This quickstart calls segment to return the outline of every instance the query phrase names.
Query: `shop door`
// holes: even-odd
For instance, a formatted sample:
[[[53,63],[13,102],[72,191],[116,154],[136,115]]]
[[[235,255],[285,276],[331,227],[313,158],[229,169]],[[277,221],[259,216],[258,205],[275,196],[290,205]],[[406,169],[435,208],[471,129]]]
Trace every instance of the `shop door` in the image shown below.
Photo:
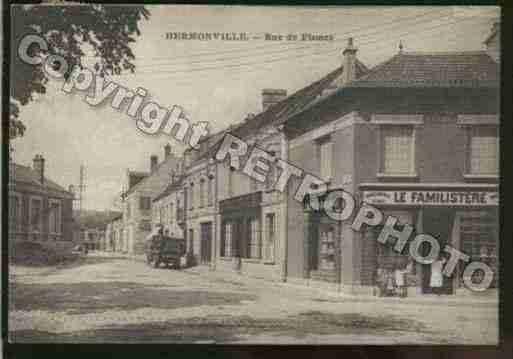
[[[206,223],[201,223],[201,253],[201,263],[206,264],[210,263],[211,259],[212,237],[212,225],[211,221]]]
[[[455,214],[453,209],[447,208],[425,208],[423,211],[423,233],[429,234],[435,237],[439,241],[441,253],[443,253],[444,246],[451,243],[452,229],[454,222],[454,218]],[[430,287],[431,271],[431,265],[422,265],[422,292],[426,294],[431,294],[434,290]],[[441,291],[442,294],[453,294],[452,278],[443,277],[443,283]],[[429,244],[421,249],[426,256],[429,250]]]

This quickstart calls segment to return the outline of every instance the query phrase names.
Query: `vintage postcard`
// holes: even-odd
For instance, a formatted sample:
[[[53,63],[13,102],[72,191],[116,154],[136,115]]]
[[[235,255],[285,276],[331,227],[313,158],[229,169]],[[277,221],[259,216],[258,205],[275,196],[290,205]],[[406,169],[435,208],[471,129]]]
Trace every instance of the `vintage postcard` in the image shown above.
[[[498,344],[499,238],[499,154],[501,34],[501,8],[488,6],[380,7],[116,5],[52,2],[40,5],[10,6],[10,59],[9,155],[8,204],[9,291],[8,336],[9,343],[140,343],[285,344]]]

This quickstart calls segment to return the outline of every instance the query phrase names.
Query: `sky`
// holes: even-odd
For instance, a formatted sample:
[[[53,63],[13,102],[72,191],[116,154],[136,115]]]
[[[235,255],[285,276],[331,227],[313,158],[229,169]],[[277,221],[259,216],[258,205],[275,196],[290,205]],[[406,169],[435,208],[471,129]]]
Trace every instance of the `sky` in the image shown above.
[[[484,49],[483,41],[489,33],[492,24],[500,17],[499,8],[470,6],[462,7],[306,7],[209,6],[160,5],[147,7],[152,16],[140,24],[142,34],[132,46],[136,59],[136,73],[111,77],[117,83],[133,89],[140,87],[147,89],[153,100],[164,107],[181,106],[191,122],[207,121],[212,132],[242,120],[247,114],[261,112],[261,90],[265,88],[286,89],[289,95],[341,66],[343,50],[349,37],[353,37],[358,59],[370,68],[398,53],[400,41],[404,51],[426,52],[441,51],[476,51]],[[62,82],[51,80],[45,95],[21,108],[20,117],[27,127],[26,135],[13,141],[15,163],[30,165],[35,154],[40,153],[46,158],[46,175],[66,188],[71,184],[78,187],[80,166],[85,166],[85,187],[83,208],[100,210],[113,209],[113,199],[118,196],[126,182],[126,169],[148,171],[151,155],[156,154],[162,162],[164,145],[170,143],[176,153],[181,153],[183,146],[166,135],[146,135],[137,129],[134,121],[123,112],[117,111],[106,105],[92,107],[84,101],[85,94],[78,91],[68,95],[61,90]],[[166,32],[246,32],[251,37],[249,41],[166,40]],[[304,33],[333,36],[333,41],[264,41],[265,33],[285,35]]]

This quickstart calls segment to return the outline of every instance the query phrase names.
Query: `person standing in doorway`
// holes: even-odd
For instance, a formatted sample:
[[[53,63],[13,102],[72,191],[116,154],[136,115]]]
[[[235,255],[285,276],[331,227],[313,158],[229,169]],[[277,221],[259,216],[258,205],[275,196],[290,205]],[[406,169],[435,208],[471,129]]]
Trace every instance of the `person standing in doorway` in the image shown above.
[[[431,268],[430,287],[432,288],[432,292],[437,294],[438,295],[442,294],[443,280],[443,276],[442,272],[444,264],[445,264],[446,260],[445,258],[441,257],[436,260],[431,264]]]

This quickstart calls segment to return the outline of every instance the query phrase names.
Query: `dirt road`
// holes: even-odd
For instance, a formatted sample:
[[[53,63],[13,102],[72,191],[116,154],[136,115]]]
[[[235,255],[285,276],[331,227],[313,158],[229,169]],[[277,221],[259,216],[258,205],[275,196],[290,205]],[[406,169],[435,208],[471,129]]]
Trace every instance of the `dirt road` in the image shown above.
[[[443,344],[459,343],[478,344],[495,344],[497,340],[497,305],[492,303],[477,306],[470,303],[446,302],[440,305],[431,302],[417,303],[409,299],[386,301],[369,298],[334,297],[303,289],[246,277],[209,271],[205,268],[194,268],[180,271],[151,268],[143,263],[123,258],[101,255],[92,255],[75,263],[53,268],[10,267],[10,310],[9,317],[10,339],[15,342],[116,342],[144,343],[153,342],[236,343],[361,344],[414,344],[418,343]]]

